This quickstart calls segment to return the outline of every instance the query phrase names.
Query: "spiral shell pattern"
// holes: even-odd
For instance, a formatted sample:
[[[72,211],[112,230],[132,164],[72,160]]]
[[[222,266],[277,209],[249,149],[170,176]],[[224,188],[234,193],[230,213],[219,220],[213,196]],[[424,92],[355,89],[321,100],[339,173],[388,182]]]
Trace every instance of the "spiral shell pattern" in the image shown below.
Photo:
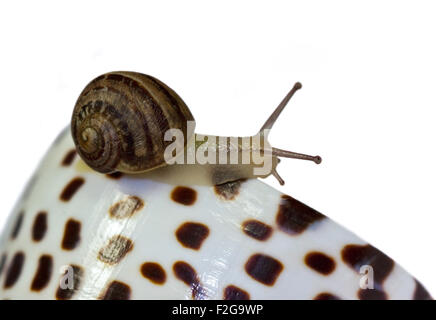
[[[172,142],[164,140],[165,132],[169,129],[180,129],[184,134],[186,144],[193,132],[187,132],[187,121],[194,121],[193,116],[184,102],[172,89],[154,77],[134,72],[112,72],[100,76],[90,82],[82,92],[77,101],[73,112],[71,124],[72,136],[79,154],[84,161],[93,169],[102,173],[118,172],[132,173],[143,172],[165,165],[164,154],[165,148]]]

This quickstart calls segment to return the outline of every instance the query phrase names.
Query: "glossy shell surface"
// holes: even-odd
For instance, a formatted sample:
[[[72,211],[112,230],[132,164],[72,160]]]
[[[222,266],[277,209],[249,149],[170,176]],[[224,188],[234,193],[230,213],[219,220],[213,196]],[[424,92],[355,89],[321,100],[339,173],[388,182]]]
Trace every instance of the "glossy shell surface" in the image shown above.
[[[154,176],[105,175],[91,171],[76,154],[69,130],[65,130],[54,143],[22,195],[2,232],[0,246],[0,298],[15,299],[430,299],[429,295],[422,285],[386,255],[320,213],[258,180],[239,181],[218,186],[172,183],[170,178],[160,181]],[[373,281],[373,289],[363,289],[365,281],[369,275]]]

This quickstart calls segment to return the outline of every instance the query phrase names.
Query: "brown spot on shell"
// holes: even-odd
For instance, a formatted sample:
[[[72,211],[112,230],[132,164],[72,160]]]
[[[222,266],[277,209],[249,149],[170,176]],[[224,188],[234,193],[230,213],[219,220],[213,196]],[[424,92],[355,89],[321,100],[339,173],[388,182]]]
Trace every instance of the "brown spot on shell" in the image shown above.
[[[374,281],[381,285],[385,279],[386,279],[392,270],[394,266],[393,260],[383,253],[374,247],[368,244],[366,245],[359,245],[351,244],[344,247],[341,252],[342,258],[345,263],[351,268],[359,273],[362,266],[367,265],[372,266],[374,273]]]
[[[43,239],[47,229],[47,212],[43,211],[42,211],[37,214],[37,215],[34,220],[33,226],[32,229],[32,239],[37,242],[41,241]]]
[[[250,295],[244,290],[240,288],[233,285],[228,285],[224,290],[223,299],[226,300],[250,300]]]
[[[312,299],[315,300],[342,300],[339,297],[335,295],[328,292],[324,292],[320,293]]]
[[[75,293],[80,289],[81,282],[84,275],[84,271],[80,266],[76,265],[69,265],[66,269],[60,281],[60,284],[56,292],[56,300],[68,300],[72,298]]]
[[[264,223],[257,220],[246,220],[242,225],[242,229],[244,233],[253,238],[260,241],[265,241],[271,237],[273,230],[270,226]]]
[[[24,254],[21,250],[14,255],[6,273],[6,277],[3,288],[6,289],[10,288],[15,285],[20,276],[24,262],[25,258]]]
[[[179,242],[185,247],[196,250],[200,249],[202,244],[209,234],[209,228],[205,225],[199,223],[191,222],[186,222],[179,227],[176,232],[176,236]]]
[[[70,166],[74,160],[76,156],[77,153],[75,149],[71,149],[64,157],[61,163],[62,166]]]
[[[173,266],[173,271],[176,277],[177,278],[182,281],[191,288],[192,292],[192,298],[196,300],[201,300],[206,297],[206,293],[199,280],[195,269],[187,263],[183,261],[177,261]]]
[[[105,300],[129,300],[131,295],[131,291],[130,287],[126,284],[122,282],[118,281],[112,281],[109,285],[106,290],[100,297],[100,299]]]
[[[146,262],[141,265],[141,269],[140,270],[142,275],[153,283],[156,284],[161,285],[165,283],[166,279],[166,273],[164,269],[157,263],[153,262]]]
[[[123,175],[123,173],[117,171],[112,173],[106,174],[106,178],[107,177],[111,179],[117,180],[121,178]]]
[[[276,259],[270,256],[263,254],[253,254],[248,260],[245,265],[245,269],[248,274],[253,278],[261,283],[265,285],[272,286],[275,282],[283,269],[282,263]]]
[[[69,219],[66,224],[65,227],[64,234],[61,246],[63,250],[72,250],[76,248],[80,241],[81,222],[73,219]]]
[[[215,185],[214,190],[215,192],[221,199],[226,200],[234,200],[238,194],[239,194],[242,183],[246,181],[245,179],[241,179],[239,180],[233,181],[217,185]]]
[[[186,187],[179,186],[175,188],[174,188],[171,193],[171,199],[174,201],[183,205],[189,206],[194,204],[197,198],[197,193],[194,189]]]
[[[133,249],[133,242],[129,239],[121,235],[117,235],[112,237],[104,247],[99,250],[98,259],[103,262],[111,265],[116,264],[123,259],[126,254]]]
[[[420,282],[415,279],[415,283],[416,283],[414,292],[413,297],[414,300],[433,300],[432,296],[429,293]]]
[[[326,217],[315,210],[295,199],[287,195],[282,195],[282,197],[279,208],[276,218],[276,222],[280,230],[281,230],[291,235],[297,235],[303,232],[312,224]]]
[[[334,270],[336,265],[334,259],[325,254],[321,252],[309,252],[305,257],[305,261],[306,265],[310,267],[310,268],[323,275],[327,275],[331,274]]]
[[[84,183],[85,181],[84,179],[80,177],[75,177],[77,178],[72,179],[64,188],[60,195],[60,199],[63,201],[68,202],[74,195],[78,190]]]
[[[16,238],[17,238],[18,235],[20,231],[24,216],[24,211],[21,211],[18,215],[16,219],[14,227],[10,237],[12,240]]]
[[[131,216],[135,213],[140,210],[144,207],[144,203],[142,199],[136,196],[127,196],[126,198],[118,202],[111,206],[110,210],[109,208],[109,213],[111,217],[119,219],[127,218]]]
[[[173,270],[177,278],[182,281],[187,285],[189,286],[197,282],[198,282],[197,275],[195,269],[192,267],[187,263],[182,261],[177,261],[173,266]]]
[[[388,298],[387,294],[383,291],[375,288],[373,289],[360,289],[357,294],[358,298],[361,300],[387,300]]]
[[[53,266],[53,260],[51,256],[49,255],[43,255],[39,258],[38,267],[38,268],[32,282],[31,286],[31,290],[34,291],[40,291],[45,288],[48,284],[51,278]]]

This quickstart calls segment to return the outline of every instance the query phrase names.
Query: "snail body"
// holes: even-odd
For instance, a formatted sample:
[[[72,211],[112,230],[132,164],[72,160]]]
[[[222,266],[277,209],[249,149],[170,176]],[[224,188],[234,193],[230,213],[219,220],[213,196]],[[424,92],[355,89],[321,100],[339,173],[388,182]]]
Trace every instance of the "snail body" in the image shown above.
[[[218,159],[219,157],[229,160],[235,155],[239,162],[208,162],[210,183],[217,184],[253,177],[265,177],[272,174],[283,184],[283,180],[277,173],[278,157],[298,158],[321,163],[321,158],[296,153],[271,147],[267,140],[268,133],[283,109],[294,93],[302,86],[297,82],[257,134],[251,137],[218,137],[210,136],[203,141],[202,135],[195,134],[195,120],[189,109],[177,93],[161,81],[151,76],[134,72],[110,72],[96,78],[87,85],[80,95],[76,103],[71,120],[71,131],[78,153],[91,168],[101,173],[119,172],[133,174],[143,173],[169,164],[165,154],[170,146],[177,150],[181,149],[185,158],[194,155],[195,160],[200,152],[206,157]],[[166,134],[172,130],[178,130],[183,136],[182,140],[167,139]],[[254,160],[256,154],[269,157],[269,164],[263,172],[256,172],[255,168],[265,167],[265,158]],[[179,164],[181,155],[177,155],[175,163]],[[188,164],[204,165],[201,161]],[[240,159],[250,159],[242,164]]]

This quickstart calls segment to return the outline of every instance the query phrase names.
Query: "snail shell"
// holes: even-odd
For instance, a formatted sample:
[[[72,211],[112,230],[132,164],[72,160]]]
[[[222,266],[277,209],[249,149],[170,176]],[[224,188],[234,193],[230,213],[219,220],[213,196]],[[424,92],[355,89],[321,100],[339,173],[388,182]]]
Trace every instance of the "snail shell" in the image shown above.
[[[182,130],[185,138],[184,147],[194,132],[187,132],[187,121],[194,121],[194,118],[186,105],[176,92],[157,79],[148,75],[132,72],[110,72],[94,79],[87,85],[78,98],[72,115],[71,128],[73,139],[78,152],[83,160],[93,169],[102,173],[108,173],[118,171],[128,173],[144,172],[165,165],[164,150],[173,141],[164,141],[164,134],[169,128]]]

